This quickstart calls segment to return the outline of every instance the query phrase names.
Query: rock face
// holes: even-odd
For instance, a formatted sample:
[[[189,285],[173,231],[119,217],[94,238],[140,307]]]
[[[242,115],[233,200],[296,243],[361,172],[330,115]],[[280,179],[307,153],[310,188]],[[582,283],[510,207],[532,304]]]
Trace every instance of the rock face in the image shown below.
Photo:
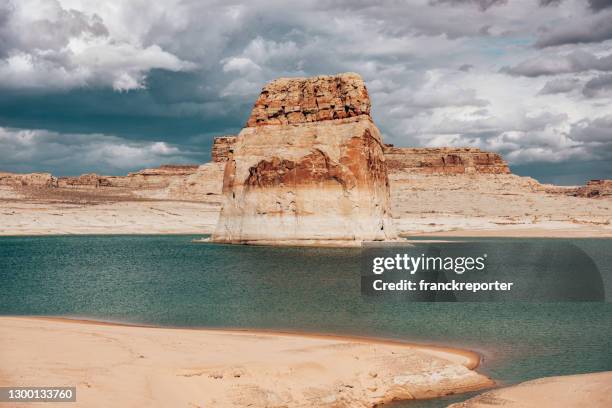
[[[36,188],[47,187],[57,187],[58,179],[49,173],[39,173],[19,174],[3,172],[0,172],[0,186],[19,187],[32,187]]]
[[[309,78],[279,79],[265,86],[254,107],[246,126],[237,137],[225,166],[223,183],[224,203],[217,227],[212,237],[212,241],[235,243],[321,243],[339,241],[355,243],[365,240],[382,240],[396,237],[390,219],[389,184],[381,137],[369,114],[370,102],[363,80],[355,73]]]
[[[236,136],[220,136],[214,138],[211,152],[211,156],[212,162],[224,162],[228,160],[230,153],[232,153],[233,146],[236,140]]]
[[[511,174],[508,165],[499,154],[482,151],[476,148],[398,148],[391,145],[385,145],[385,155],[390,173],[400,171],[405,172],[427,174],[442,174],[446,175],[459,174]]]
[[[199,166],[195,165],[161,165],[160,167],[148,169],[144,169],[137,172],[130,173],[126,176],[104,176],[93,173],[83,175],[75,177],[62,177],[58,178],[58,187],[62,188],[90,188],[111,187],[137,189],[158,189],[168,187],[174,179],[182,179],[196,172]]]
[[[88,173],[90,174],[85,174],[75,177],[60,177],[58,180],[58,186],[61,187],[71,188],[90,187],[95,188],[104,187],[108,187],[112,185],[109,177],[100,176],[94,173]]]
[[[222,183],[226,157],[225,161],[214,161],[202,165],[193,173],[183,178],[179,178],[172,181],[166,190],[165,199],[176,199],[194,201],[201,201],[214,202],[221,205]]]
[[[359,75],[350,73],[334,76],[321,76],[307,79],[301,78],[284,78],[278,79],[265,86],[255,104],[247,123],[247,127],[251,127],[267,125],[287,125],[363,116],[364,115],[369,117],[371,104],[363,81]]]
[[[607,196],[612,196],[612,179],[605,179],[603,180],[592,180],[586,183],[586,185],[577,189],[575,195],[580,197],[597,198]]]

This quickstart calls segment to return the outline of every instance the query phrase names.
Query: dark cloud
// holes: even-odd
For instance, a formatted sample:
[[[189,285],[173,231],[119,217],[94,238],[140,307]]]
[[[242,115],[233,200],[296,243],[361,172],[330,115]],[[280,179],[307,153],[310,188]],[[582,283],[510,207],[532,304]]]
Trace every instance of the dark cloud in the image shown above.
[[[603,10],[603,9],[607,8],[612,7],[612,0],[588,0],[589,5],[592,10],[597,11]]]
[[[599,178],[605,178],[612,173],[612,160],[597,160],[579,161],[573,160],[559,163],[543,162],[535,162],[524,164],[511,165],[510,167],[513,173],[523,176],[528,176],[536,178],[539,182],[559,185],[566,185],[571,186],[582,185],[589,180]]]
[[[502,68],[502,72],[514,75],[533,77],[571,73],[593,70],[598,71],[612,71],[612,54],[600,57],[598,57],[588,52],[579,50],[566,55],[549,55],[541,56],[528,60],[522,62],[515,66]]]
[[[430,4],[434,5],[441,4],[459,5],[468,4],[472,4],[477,6],[480,10],[485,11],[492,6],[503,5],[507,3],[507,0],[431,0]]]
[[[578,79],[572,78],[559,78],[548,81],[540,91],[539,94],[544,95],[550,95],[562,93],[570,92],[574,90],[579,86],[580,82]]]
[[[612,171],[612,115],[608,115],[591,119],[586,118],[573,124],[572,125],[569,134],[570,138],[583,146],[591,152],[593,157],[592,165],[604,164],[605,171],[592,172],[589,178],[608,178]]]
[[[598,144],[604,144],[612,147],[612,115],[601,117],[592,120],[588,119],[585,119],[573,124],[570,133],[570,137],[574,140],[584,142],[592,142]]]
[[[539,0],[539,2],[540,6],[544,7],[551,6],[558,6],[561,2],[563,0]]]
[[[560,23],[555,23],[555,25],[542,31],[535,44],[537,48],[543,48],[570,44],[591,43],[601,42],[612,38],[612,11],[608,12],[603,12],[595,15],[582,18],[570,18]]]
[[[459,70],[465,72],[469,72],[472,68],[473,70],[474,66],[470,64],[463,64],[458,68]]]
[[[587,0],[588,7],[595,12],[599,11],[612,6],[612,0]],[[539,4],[543,7],[552,6],[558,6],[564,0],[539,0]]]
[[[583,94],[588,97],[592,98],[599,97],[612,97],[612,74],[604,74],[596,77],[588,81],[585,85],[583,89]]]

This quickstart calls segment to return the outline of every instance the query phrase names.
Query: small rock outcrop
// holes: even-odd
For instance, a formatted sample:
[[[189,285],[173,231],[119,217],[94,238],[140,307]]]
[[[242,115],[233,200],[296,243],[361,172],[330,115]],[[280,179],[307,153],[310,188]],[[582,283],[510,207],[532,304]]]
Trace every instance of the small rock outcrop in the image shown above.
[[[71,188],[81,188],[92,187],[90,188],[108,187],[112,186],[111,182],[109,177],[101,176],[94,173],[90,173],[74,177],[60,177],[58,180],[58,187]]]
[[[130,173],[125,176],[105,176],[92,173],[82,175],[74,177],[58,177],[58,187],[63,188],[71,188],[82,189],[106,187],[126,188],[135,189],[158,189],[167,187],[175,180],[184,178],[196,172],[199,166],[197,165],[174,165],[166,164],[156,168],[144,169],[137,172]]]
[[[43,188],[57,187],[58,183],[58,179],[49,173],[38,173],[20,174],[4,172],[0,172],[0,186],[6,186],[18,188],[24,187]]]
[[[591,180],[587,182],[585,186],[580,187],[576,189],[575,195],[580,197],[597,198],[607,196],[612,196],[612,179],[605,179],[601,180]]]
[[[215,242],[274,244],[355,244],[364,240],[383,240],[395,237],[390,215],[389,185],[381,135],[370,117],[370,100],[364,83],[359,75],[350,73],[333,76],[321,76],[310,78],[279,79],[265,86],[254,107],[246,126],[236,138],[225,166],[223,184],[224,202],[217,227],[212,237]]]
[[[483,151],[477,148],[399,148],[392,145],[385,145],[385,155],[389,172],[402,171],[411,173],[448,175],[457,174],[510,174],[510,170],[507,164],[499,154]]]

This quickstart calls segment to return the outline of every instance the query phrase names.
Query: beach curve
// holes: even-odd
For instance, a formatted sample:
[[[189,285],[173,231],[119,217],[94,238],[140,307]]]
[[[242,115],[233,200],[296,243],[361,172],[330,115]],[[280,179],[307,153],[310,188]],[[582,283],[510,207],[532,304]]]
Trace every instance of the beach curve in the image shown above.
[[[397,400],[435,397],[485,388],[494,385],[492,380],[474,371],[479,361],[478,353],[445,347],[408,344],[391,340],[380,340],[328,335],[244,330],[164,328],[46,317],[0,317],[0,349],[4,363],[0,370],[0,386],[60,385],[77,387],[77,406],[139,406],[244,406],[248,400],[256,406],[374,406]]]

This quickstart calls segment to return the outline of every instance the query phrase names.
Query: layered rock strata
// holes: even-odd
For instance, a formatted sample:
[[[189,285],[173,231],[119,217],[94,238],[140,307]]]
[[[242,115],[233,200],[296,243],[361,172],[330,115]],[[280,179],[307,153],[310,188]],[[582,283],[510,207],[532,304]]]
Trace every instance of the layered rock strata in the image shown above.
[[[392,145],[385,145],[385,155],[389,172],[405,172],[427,174],[443,174],[447,175],[458,174],[511,174],[508,165],[499,154],[482,151],[477,148],[399,148]]]
[[[212,162],[224,162],[228,160],[229,156],[233,150],[233,146],[236,140],[236,136],[220,136],[214,138],[212,147],[211,152],[211,158]]]
[[[57,187],[71,188],[88,188],[113,187],[137,189],[142,188],[161,188],[168,187],[174,179],[182,179],[191,174],[195,173],[199,166],[195,165],[161,165],[160,167],[141,170],[137,172],[130,173],[126,176],[104,176],[93,173],[85,174],[75,177],[59,177],[57,180]]]
[[[181,200],[214,202],[220,205],[222,201],[221,197],[222,191],[224,169],[226,158],[222,161],[213,161],[199,166],[195,172],[183,178],[174,179],[165,190],[164,197],[168,199],[177,199]]]
[[[275,244],[313,243],[322,244],[334,242],[357,243],[363,240],[383,240],[395,237],[390,215],[389,185],[381,135],[370,117],[370,102],[364,82],[358,74],[350,74],[309,78],[279,79],[268,84],[262,91],[247,123],[234,142],[231,154],[225,165],[223,184],[224,204],[212,240],[217,242]]]
[[[369,118],[371,105],[367,91],[363,81],[358,74],[349,73],[333,76],[322,76],[310,78],[280,78],[265,86],[255,104],[247,123],[247,128],[268,125],[288,125],[364,116]]]
[[[581,197],[596,198],[607,196],[612,196],[612,179],[605,179],[601,180],[591,180],[587,182],[585,186],[579,187],[574,195]]]
[[[5,186],[18,188],[23,187],[48,188],[57,187],[58,183],[58,179],[49,173],[39,173],[19,174],[4,172],[0,172],[0,186]]]
[[[499,154],[480,150],[479,148],[463,147],[423,148],[396,147],[391,144],[384,144],[384,151],[385,159],[389,174],[402,172],[424,174],[440,174],[444,175],[461,174],[511,174],[508,164]],[[212,162],[224,162],[232,151],[236,136],[221,136],[214,138],[212,150]]]

